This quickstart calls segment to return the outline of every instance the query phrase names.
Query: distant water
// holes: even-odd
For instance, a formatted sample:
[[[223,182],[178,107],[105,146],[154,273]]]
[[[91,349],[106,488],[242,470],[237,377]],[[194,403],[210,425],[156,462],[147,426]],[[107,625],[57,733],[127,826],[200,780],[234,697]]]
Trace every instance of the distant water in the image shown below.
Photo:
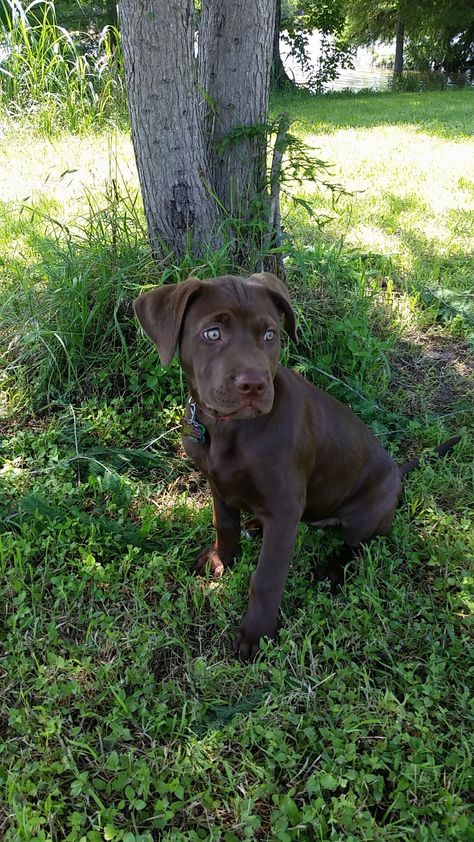
[[[374,52],[368,48],[359,48],[354,59],[354,70],[341,70],[340,74],[337,79],[327,84],[324,88],[329,91],[337,91],[348,89],[355,91],[370,88],[380,90],[389,89],[393,76],[393,72],[387,69],[374,66]],[[281,52],[287,74],[299,84],[303,84],[307,81],[307,77],[295,59],[287,56],[288,48],[282,40],[281,45]],[[321,34],[316,30],[310,37],[308,52],[312,64],[317,68],[321,46]],[[393,55],[391,48],[381,44],[377,51],[377,60],[382,56],[388,59]]]
[[[383,68],[369,68],[359,67],[358,63],[354,62],[354,70],[342,70],[337,78],[325,86],[326,91],[338,91],[345,90],[358,91],[369,88],[373,90],[386,90],[390,88],[393,80],[393,71]]]
[[[393,61],[396,45],[376,44],[376,50],[369,48],[358,48],[353,62],[354,70],[341,70],[337,78],[325,86],[325,91],[338,91],[347,90],[358,91],[366,89],[379,90],[388,90],[391,86],[393,78],[393,70],[375,66],[382,60]],[[287,56],[288,48],[282,40],[281,45],[281,53],[287,74],[299,84],[304,84],[308,79],[294,58]],[[309,38],[309,54],[312,64],[317,68],[321,45],[321,34],[315,30]],[[461,86],[468,84],[473,85],[474,81],[472,73],[446,77],[444,80],[448,87]],[[420,74],[419,79],[426,85],[431,77],[439,82],[442,77],[438,74]]]

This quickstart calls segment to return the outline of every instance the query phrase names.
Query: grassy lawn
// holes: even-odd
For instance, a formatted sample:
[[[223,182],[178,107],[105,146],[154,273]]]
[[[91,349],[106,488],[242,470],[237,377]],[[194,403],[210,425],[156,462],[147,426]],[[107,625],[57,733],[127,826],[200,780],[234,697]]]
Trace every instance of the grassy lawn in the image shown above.
[[[152,266],[148,256],[131,143],[125,131],[44,138],[31,126],[4,120],[0,149],[0,326],[3,360],[0,370],[0,560],[2,599],[0,638],[0,837],[9,842],[203,840],[296,840],[328,842],[469,842],[474,839],[472,682],[473,534],[473,194],[472,91],[281,98],[272,103],[274,114],[286,109],[299,121],[295,129],[333,168],[333,178],[347,190],[338,196],[311,182],[291,188],[314,212],[285,201],[288,281],[299,313],[301,342],[285,350],[285,361],[353,407],[400,462],[426,451],[419,470],[407,477],[392,536],[368,544],[338,597],[316,582],[317,570],[340,546],[339,534],[302,526],[283,603],[279,645],[266,644],[262,659],[248,667],[230,655],[230,641],[244,609],[259,546],[246,540],[242,561],[218,583],[193,576],[193,562],[211,534],[209,498],[202,480],[181,452],[178,425],[187,394],[176,362],[164,372],[152,347],[138,334],[129,303],[143,283],[227,271],[225,255],[211,255],[200,264]],[[431,459],[428,450],[458,432],[463,440],[445,460]]]

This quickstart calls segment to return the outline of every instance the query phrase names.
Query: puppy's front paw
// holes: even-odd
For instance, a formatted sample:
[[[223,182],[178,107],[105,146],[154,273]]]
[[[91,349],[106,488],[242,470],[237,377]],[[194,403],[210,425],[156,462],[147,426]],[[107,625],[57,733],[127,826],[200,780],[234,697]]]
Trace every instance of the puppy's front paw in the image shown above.
[[[275,639],[277,635],[278,624],[277,621],[265,616],[264,614],[249,610],[243,619],[234,640],[234,651],[242,661],[253,661],[259,651],[260,639],[264,637]]]
[[[215,578],[218,578],[222,576],[227,565],[226,562],[219,554],[215,544],[212,544],[201,552],[198,558],[196,568],[199,575],[204,575],[209,574]]]

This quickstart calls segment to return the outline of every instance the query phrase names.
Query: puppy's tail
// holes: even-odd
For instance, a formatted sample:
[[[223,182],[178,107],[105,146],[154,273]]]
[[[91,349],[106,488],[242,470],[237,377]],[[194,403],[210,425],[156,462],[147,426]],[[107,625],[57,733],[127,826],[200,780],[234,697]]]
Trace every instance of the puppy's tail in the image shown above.
[[[461,436],[455,436],[434,449],[433,453],[437,454],[440,457],[444,457],[460,440]],[[416,469],[420,466],[420,459],[417,458],[404,464],[399,468],[401,477]]]

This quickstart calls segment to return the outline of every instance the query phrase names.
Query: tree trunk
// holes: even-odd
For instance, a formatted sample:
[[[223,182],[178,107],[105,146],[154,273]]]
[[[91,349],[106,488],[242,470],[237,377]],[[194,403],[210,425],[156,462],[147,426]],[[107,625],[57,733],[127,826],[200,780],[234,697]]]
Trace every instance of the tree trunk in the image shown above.
[[[200,83],[203,93],[202,105],[204,121],[207,130],[213,187],[219,200],[231,215],[246,218],[250,214],[255,197],[261,197],[266,187],[266,133],[263,125],[267,118],[268,102],[275,10],[275,0],[203,0],[199,44]]]
[[[110,47],[113,56],[116,57],[119,44],[119,39],[118,35],[119,25],[118,15],[117,0],[107,0],[105,12],[106,12],[106,25],[110,27],[109,33]]]
[[[394,73],[395,77],[403,73],[404,61],[403,53],[404,49],[404,29],[405,27],[401,12],[399,12],[397,21],[396,44],[394,68]]]
[[[118,28],[118,19],[117,0],[107,0],[106,5],[106,16],[107,24]]]
[[[281,0],[276,0],[276,6],[274,27],[273,36],[272,57],[271,80],[273,87],[278,90],[282,90],[289,87],[296,88],[295,82],[288,76],[283,63],[280,52],[281,7]]]
[[[206,151],[199,112],[195,73],[194,42],[194,0],[120,0],[119,6],[128,100],[135,154],[151,244],[154,254],[169,250],[179,257],[189,248],[196,254],[202,253],[206,244],[212,242],[217,210],[209,191],[209,177]]]

